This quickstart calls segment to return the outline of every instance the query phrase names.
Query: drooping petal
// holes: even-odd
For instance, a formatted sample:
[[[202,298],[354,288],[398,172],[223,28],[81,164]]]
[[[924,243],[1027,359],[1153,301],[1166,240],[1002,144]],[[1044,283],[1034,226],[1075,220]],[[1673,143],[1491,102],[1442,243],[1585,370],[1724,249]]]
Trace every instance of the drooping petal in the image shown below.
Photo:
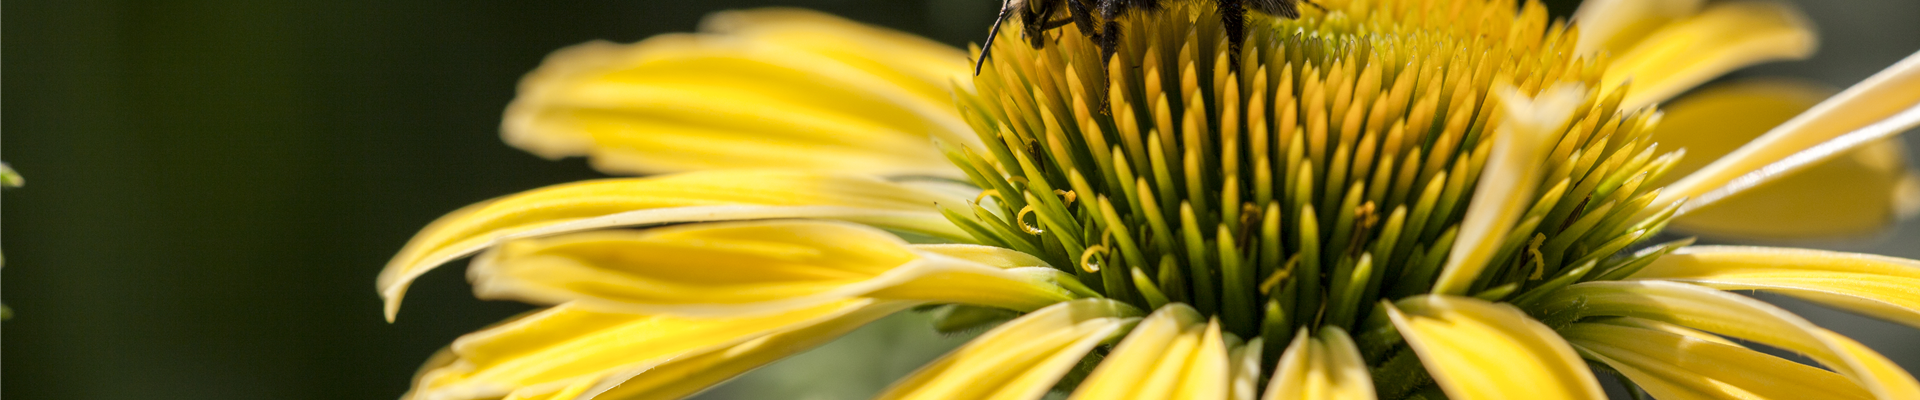
[[[1760,62],[1806,58],[1818,45],[1812,27],[1797,10],[1784,4],[1768,2],[1729,2],[1710,5],[1704,12],[1664,25],[1615,58],[1602,78],[1603,90],[1612,90],[1622,84],[1631,82],[1631,90],[1621,104],[1622,109],[1635,109],[1656,103],[1731,71]]]
[[[1449,253],[1448,260],[1435,286],[1434,294],[1463,294],[1486,267],[1503,238],[1535,197],[1534,191],[1543,172],[1537,165],[1545,158],[1550,137],[1560,132],[1579,105],[1585,90],[1577,85],[1551,88],[1532,100],[1508,86],[1499,92],[1505,119],[1495,137],[1495,144],[1460,225],[1459,239]]]
[[[911,302],[894,302],[865,308],[834,320],[760,337],[731,346],[683,355],[665,363],[626,378],[624,382],[613,380],[590,389],[595,398],[633,400],[668,400],[684,398],[764,365],[827,343],[881,317],[906,308]]]
[[[1608,324],[1577,323],[1558,331],[1576,348],[1588,357],[1604,363],[1625,375],[1656,398],[1674,400],[1747,398],[1766,399],[1873,399],[1872,395],[1842,375],[1747,349],[1661,331]]]
[[[1536,311],[1551,320],[1599,316],[1627,316],[1671,323],[1747,340],[1803,354],[1854,381],[1882,400],[1920,398],[1920,382],[1883,357],[1842,336],[1830,332],[1786,311],[1754,299],[1690,284],[1650,280],[1646,281],[1603,281],[1575,284],[1555,292],[1536,304]]]
[[[848,300],[777,314],[730,318],[703,318],[599,312],[573,304],[561,305],[462,337],[451,346],[450,357],[436,357],[418,380],[410,396],[419,400],[549,396],[561,392],[586,392],[600,390],[656,368],[672,366],[678,357],[737,347],[744,342],[775,337],[778,345],[795,346],[815,345],[854,328],[914,304],[909,302],[886,302],[870,300]],[[771,350],[793,352],[803,348],[786,347]]]
[[[1193,308],[1181,303],[1173,303],[1158,309],[1138,326],[1107,357],[1072,394],[1071,399],[1224,399],[1228,396],[1232,365],[1216,320],[1211,323]]]
[[[1298,334],[1282,356],[1263,399],[1268,400],[1299,399],[1359,400],[1371,400],[1376,398],[1375,388],[1366,364],[1357,347],[1345,331],[1337,327],[1326,327],[1317,335],[1308,335],[1304,330]]]
[[[1117,337],[1140,320],[1140,311],[1123,303],[1106,299],[1082,299],[1053,305],[1018,318],[988,332],[896,383],[876,398],[881,400],[900,399],[1038,399],[1097,345]]]
[[[1570,346],[1546,326],[1511,306],[1466,297],[1426,295],[1402,300],[1388,307],[1389,317],[1442,389],[1452,398],[1471,399],[1605,399],[1593,375]]]
[[[1803,249],[1737,246],[1692,246],[1661,257],[1628,279],[1650,279],[1685,282],[1726,290],[1755,290],[1776,292],[1920,328],[1920,261],[1875,255]]]
[[[1902,139],[1895,137],[1876,141],[1842,155],[1688,213],[1673,222],[1677,229],[1719,237],[1763,239],[1796,239],[1870,234],[1887,228],[1915,206],[1920,206],[1920,180],[1908,165]],[[1651,135],[1662,147],[1684,148],[1687,153],[1668,173],[1669,181],[1696,171],[1831,96],[1833,91],[1804,83],[1782,80],[1757,80],[1718,85],[1693,93],[1663,108],[1666,113]]]
[[[855,175],[767,171],[709,171],[644,178],[598,180],[552,186],[475,204],[441,217],[418,233],[386,266],[376,283],[386,301],[387,318],[391,321],[411,280],[448,261],[476,253],[501,240],[620,226],[639,226],[686,222],[782,218],[821,218],[845,220],[964,241],[969,236],[951,225],[932,205],[960,206],[965,201],[872,178]]]
[[[1589,0],[1581,3],[1572,18],[1580,30],[1575,52],[1582,55],[1591,55],[1602,52],[1620,53],[1628,49],[1656,30],[1675,20],[1691,16],[1698,12],[1705,0]]]
[[[958,257],[970,254],[945,247],[925,252],[880,229],[843,222],[784,220],[696,224],[645,230],[605,230],[513,241],[477,258],[468,272],[479,296],[543,303],[577,302],[610,310],[687,315],[725,315],[776,312],[859,297],[986,305],[1025,311],[1093,294],[1071,275],[1040,263],[1007,268],[1006,262],[1023,256],[984,257],[985,263]],[[980,246],[977,253],[1010,253],[1014,251]]]
[[[598,169],[615,173],[659,173],[725,168],[763,168],[962,177],[934,148],[933,139],[969,145],[978,141],[955,111],[950,87],[956,82],[968,82],[967,57],[962,51],[923,39],[814,12],[790,9],[721,12],[707,19],[702,33],[657,36],[634,44],[591,42],[557,51],[521,82],[518,97],[508,106],[502,132],[508,143],[547,158],[590,156]]]
[[[1916,53],[1823,102],[1727,155],[1667,186],[1653,204],[1656,208],[1686,198],[1693,199],[1680,209],[1681,213],[1713,203],[1733,194],[1788,175],[1861,146],[1878,142],[1920,124],[1920,53]]]

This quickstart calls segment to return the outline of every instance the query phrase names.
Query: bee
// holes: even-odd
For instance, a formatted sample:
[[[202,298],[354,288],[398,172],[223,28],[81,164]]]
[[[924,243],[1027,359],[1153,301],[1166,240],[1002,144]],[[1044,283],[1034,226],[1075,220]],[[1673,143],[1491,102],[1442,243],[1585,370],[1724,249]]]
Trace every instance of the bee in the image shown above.
[[[1157,11],[1166,2],[1176,0],[1003,0],[1003,5],[991,28],[976,65],[976,76],[990,54],[1001,23],[1017,17],[1023,25],[1023,37],[1036,49],[1044,46],[1044,32],[1072,23],[1101,48],[1103,61],[1110,60],[1115,52],[1120,39],[1118,16],[1130,11]],[[1236,60],[1245,39],[1245,19],[1248,8],[1268,15],[1290,19],[1299,18],[1298,4],[1303,2],[1317,8],[1322,8],[1310,0],[1211,0],[1217,4],[1222,25],[1228,38],[1231,57]],[[1054,16],[1063,12],[1066,18],[1054,20]]]

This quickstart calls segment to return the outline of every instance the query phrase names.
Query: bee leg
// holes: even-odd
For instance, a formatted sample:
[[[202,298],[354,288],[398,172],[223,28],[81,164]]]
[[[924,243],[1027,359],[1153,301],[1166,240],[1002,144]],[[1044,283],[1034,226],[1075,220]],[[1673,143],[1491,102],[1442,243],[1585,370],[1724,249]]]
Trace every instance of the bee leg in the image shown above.
[[[1245,24],[1246,10],[1243,6],[1242,0],[1216,0],[1217,6],[1223,29],[1228,40],[1229,70],[1237,70],[1242,47],[1245,40]]]
[[[1298,0],[1302,3],[1306,4],[1323,12],[1328,12],[1328,9],[1313,0]]]
[[[1044,47],[1044,31],[1048,29],[1048,19],[1053,13],[1057,1],[1027,1],[1038,8],[1023,10],[1022,19],[1024,37],[1029,40],[1031,46],[1036,49]]]
[[[1097,42],[1101,34],[1095,27],[1092,17],[1092,11],[1087,2],[1096,0],[1068,0],[1068,10],[1072,21],[1082,34]]]
[[[992,47],[1000,30],[1001,23],[1008,19],[1013,7],[1010,1],[1003,6],[991,27],[987,39],[981,46],[981,51],[976,61],[975,72],[975,76],[979,75],[985,62],[988,58],[991,52]]]

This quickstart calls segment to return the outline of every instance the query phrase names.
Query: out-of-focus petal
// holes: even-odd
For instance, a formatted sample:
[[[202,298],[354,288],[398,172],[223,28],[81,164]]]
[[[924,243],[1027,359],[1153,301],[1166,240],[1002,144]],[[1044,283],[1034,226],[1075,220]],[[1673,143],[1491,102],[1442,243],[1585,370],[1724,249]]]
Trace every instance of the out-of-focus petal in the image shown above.
[[[1633,109],[1657,103],[1733,70],[1762,62],[1804,58],[1812,54],[1817,45],[1813,28],[1798,11],[1785,4],[1769,2],[1729,2],[1711,5],[1703,12],[1662,26],[1613,59],[1602,79],[1603,90],[1612,90],[1622,84],[1631,82],[1631,88],[1620,107]]]
[[[1704,0],[1591,0],[1582,2],[1572,18],[1579,30],[1579,35],[1576,53],[1588,56],[1603,52],[1620,53],[1630,48],[1651,33],[1671,22],[1697,13],[1705,2]]]
[[[1676,229],[1718,237],[1758,239],[1798,239],[1869,234],[1889,227],[1920,200],[1920,184],[1907,164],[1903,141],[1896,137],[1869,144],[1841,156],[1688,213],[1673,221]],[[1697,170],[1815,105],[1834,92],[1813,85],[1786,80],[1759,80],[1717,85],[1687,96],[1663,108],[1666,114],[1651,135],[1663,147],[1686,150],[1686,156],[1671,169],[1662,185]]]
[[[681,356],[698,356],[718,350],[736,348],[750,341],[768,338],[787,348],[771,349],[791,353],[821,342],[906,307],[913,303],[849,300],[776,314],[733,318],[702,318],[598,312],[571,304],[557,306],[465,336],[455,342],[449,352],[430,361],[409,396],[420,400],[496,398],[503,396],[518,398],[550,397],[556,394],[595,392],[660,367],[675,370]]]
[[[1604,395],[1593,375],[1572,348],[1549,328],[1512,306],[1465,297],[1426,295],[1399,301],[1387,309],[1394,325],[1415,351],[1426,368],[1449,397],[1465,399],[1605,399]]]
[[[1713,203],[1728,196],[1773,180],[1783,178],[1859,147],[1879,142],[1920,124],[1920,52],[1907,58],[1815,106],[1727,155],[1667,186],[1653,204],[1655,208],[1688,198],[1692,199],[1680,209],[1681,213]]]
[[[1336,327],[1326,327],[1317,335],[1308,335],[1304,330],[1298,334],[1283,354],[1263,400],[1300,399],[1357,400],[1371,400],[1376,398],[1375,388],[1366,364],[1354,343],[1345,331]]]
[[[657,36],[634,44],[588,43],[557,51],[522,81],[518,97],[509,105],[502,128],[506,142],[544,157],[590,156],[597,168],[614,173],[659,173],[723,168],[768,168],[962,177],[936,150],[933,140],[970,144],[978,142],[952,104],[951,86],[968,80],[967,57],[962,51],[923,39],[814,12],[790,9],[721,12],[708,18],[702,33]]]
[[[1509,87],[1500,91],[1500,100],[1505,118],[1495,137],[1491,156],[1476,187],[1460,226],[1459,239],[1450,251],[1448,259],[1435,286],[1434,293],[1462,295],[1485,268],[1511,227],[1535,198],[1535,189],[1544,171],[1536,166],[1545,158],[1553,136],[1563,128],[1583,99],[1586,90],[1578,86],[1558,86],[1545,91],[1536,98],[1529,98]]]
[[[1232,365],[1217,320],[1211,323],[1193,308],[1174,302],[1157,310],[1132,331],[1105,359],[1072,394],[1071,399],[1224,399],[1228,396]]]
[[[902,399],[1039,399],[1090,351],[1099,344],[1116,338],[1139,321],[1140,311],[1126,304],[1106,299],[1082,299],[1049,306],[1011,321],[986,333],[898,382],[876,398],[881,400]]]
[[[1761,399],[1873,399],[1872,395],[1845,377],[1828,371],[1743,348],[1661,331],[1608,324],[1577,323],[1558,331],[1574,346],[1588,357],[1604,363],[1625,375],[1654,397],[1668,400],[1750,398]]]
[[[1842,336],[1830,332],[1786,311],[1757,300],[1700,286],[1674,282],[1644,280],[1640,281],[1601,281],[1576,284],[1557,291],[1537,303],[1533,308],[1546,319],[1561,320],[1601,316],[1626,316],[1671,323],[1759,343],[1803,354],[1852,380],[1883,400],[1920,398],[1920,382],[1885,358]]]
[[[1776,292],[1920,328],[1920,261],[1875,255],[1802,249],[1734,246],[1694,246],[1681,249],[1655,260],[1652,264],[1633,275],[1629,279],[1651,279],[1686,282],[1726,290],[1754,290]]]
[[[392,320],[409,283],[415,278],[448,261],[476,253],[501,240],[621,226],[639,226],[688,222],[781,218],[816,218],[844,220],[965,241],[969,236],[952,225],[933,206],[961,207],[965,200],[858,175],[768,171],[707,171],[646,178],[610,179],[555,185],[467,206],[437,220],[415,235],[382,271],[376,283],[386,301],[387,319]]]
[[[608,230],[512,241],[478,258],[468,272],[479,297],[507,298],[538,303],[576,302],[609,310],[684,315],[724,315],[770,313],[861,297],[986,305],[1026,311],[1093,294],[1069,274],[1040,263],[1003,269],[1019,255],[984,257],[985,263],[958,257],[971,253],[952,251],[920,251],[895,236],[875,228],[843,222],[788,220],[697,224],[638,231]],[[979,247],[984,253],[1013,253],[1007,249]]]

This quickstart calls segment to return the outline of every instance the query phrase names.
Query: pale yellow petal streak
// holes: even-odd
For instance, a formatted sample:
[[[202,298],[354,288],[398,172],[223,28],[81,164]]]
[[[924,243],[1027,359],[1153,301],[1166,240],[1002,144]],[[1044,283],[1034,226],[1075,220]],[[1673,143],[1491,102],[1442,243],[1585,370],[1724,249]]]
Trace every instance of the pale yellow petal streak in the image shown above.
[[[1712,5],[1701,13],[1666,25],[1648,35],[1635,46],[1614,58],[1602,79],[1603,90],[1612,90],[1629,81],[1632,87],[1620,107],[1627,109],[1635,109],[1656,103],[1733,70],[1761,62],[1804,58],[1812,54],[1817,44],[1812,28],[1798,11],[1785,4],[1767,2],[1730,2]]]
[[[386,302],[387,317],[391,321],[411,280],[446,262],[478,252],[501,240],[621,226],[640,226],[687,222],[787,218],[819,218],[844,220],[965,241],[968,236],[946,220],[931,205],[961,206],[964,200],[863,176],[779,171],[709,171],[644,178],[598,180],[552,186],[475,204],[441,217],[418,233],[386,266],[376,283]]]
[[[1803,354],[1850,378],[1883,400],[1920,398],[1920,382],[1883,357],[1851,341],[1778,308],[1750,298],[1689,284],[1659,281],[1606,281],[1576,284],[1555,292],[1538,303],[1537,308],[1548,320],[1600,316],[1627,316],[1666,322],[1751,341]]]
[[[1602,362],[1619,371],[1656,398],[1668,400],[1703,399],[1871,399],[1872,395],[1848,379],[1835,373],[1743,348],[1661,331],[1608,324],[1577,323],[1558,331],[1576,348],[1589,358]]]
[[[770,167],[821,171],[962,176],[943,159],[932,144],[934,138],[964,145],[978,142],[954,109],[949,83],[966,77],[966,55],[959,50],[823,14],[789,9],[718,13],[706,23],[707,33],[657,36],[632,45],[592,42],[557,51],[522,81],[518,97],[508,106],[502,131],[507,142],[547,158],[589,155],[599,169],[619,173],[658,173],[721,168]]]
[[[1916,53],[1816,106],[1707,166],[1666,187],[1650,209],[1686,198],[1695,199],[1686,205],[1687,209],[1696,208],[1839,155],[1859,146],[1877,142],[1920,124],[1920,53]]]
[[[1584,56],[1590,56],[1603,51],[1618,53],[1636,44],[1653,31],[1677,19],[1690,16],[1698,12],[1705,0],[1589,0],[1581,3],[1573,18],[1579,30],[1576,52]]]
[[[1549,328],[1512,306],[1465,297],[1426,295],[1402,300],[1388,308],[1390,318],[1441,388],[1453,399],[1512,399],[1535,400],[1570,399],[1605,399],[1593,375],[1572,348]]]
[[[685,315],[727,315],[778,312],[856,297],[976,304],[1025,311],[1093,294],[1071,275],[1039,263],[1003,269],[1021,256],[982,257],[986,263],[953,256],[974,254],[947,249],[947,253],[920,251],[887,232],[861,225],[839,222],[785,220],[684,225],[640,231],[606,230],[513,241],[477,258],[468,272],[478,296],[543,303],[578,302],[610,310]],[[979,247],[974,253],[1009,253],[1013,250]]]
[[[1534,192],[1543,171],[1538,167],[1551,143],[1548,139],[1560,132],[1582,100],[1585,90],[1575,85],[1554,87],[1531,99],[1509,87],[1499,88],[1500,100],[1505,117],[1495,136],[1491,156],[1476,187],[1460,226],[1459,239],[1449,253],[1448,261],[1435,286],[1435,294],[1464,294],[1485,267],[1503,238],[1535,196]]]
[[[731,346],[687,354],[637,374],[626,374],[625,381],[609,380],[584,392],[591,398],[633,400],[667,400],[683,398],[759,367],[832,341],[868,323],[914,304],[910,302],[877,302],[876,304],[830,321],[760,337]]]
[[[1049,306],[1011,321],[986,333],[890,387],[877,399],[1038,399],[1099,343],[1116,338],[1139,321],[1140,311],[1123,303],[1105,299],[1082,299]]]
[[[1371,400],[1377,397],[1365,362],[1355,344],[1344,330],[1336,327],[1326,327],[1317,335],[1309,335],[1303,329],[1284,352],[1264,396],[1263,400],[1309,399],[1352,400]]]
[[[1259,387],[1263,377],[1261,364],[1264,344],[1264,339],[1256,337],[1242,345],[1234,346],[1230,353],[1231,370],[1230,387],[1228,399],[1233,400],[1254,400],[1260,397]]]
[[[1132,331],[1073,393],[1070,399],[1226,399],[1231,389],[1229,385],[1233,366],[1217,321],[1211,322],[1187,305],[1174,302],[1157,310]]]
[[[1915,172],[1908,166],[1904,142],[1895,136],[1862,146],[1835,158],[1731,196],[1712,205],[1694,209],[1674,221],[1674,227],[1688,232],[1726,238],[1779,239],[1821,238],[1872,234],[1890,226],[1920,198]],[[1685,148],[1686,154],[1656,186],[1663,186],[1704,167],[1835,94],[1836,90],[1790,80],[1765,79],[1720,84],[1692,93],[1664,107],[1664,115],[1651,135],[1663,148]]]
[[[702,318],[598,312],[571,304],[558,306],[462,337],[453,344],[447,357],[437,357],[421,375],[410,395],[417,399],[461,399],[548,396],[558,393],[593,391],[664,366],[671,366],[678,357],[738,347],[744,342],[772,337],[788,348],[771,349],[790,353],[802,346],[812,346],[912,304],[907,302],[879,302],[872,300],[850,300],[770,315],[728,318]]]
[[[1802,249],[1736,246],[1694,246],[1680,249],[1659,259],[1628,279],[1652,279],[1687,282],[1725,290],[1756,290],[1776,292],[1920,328],[1920,261],[1875,255]]]

